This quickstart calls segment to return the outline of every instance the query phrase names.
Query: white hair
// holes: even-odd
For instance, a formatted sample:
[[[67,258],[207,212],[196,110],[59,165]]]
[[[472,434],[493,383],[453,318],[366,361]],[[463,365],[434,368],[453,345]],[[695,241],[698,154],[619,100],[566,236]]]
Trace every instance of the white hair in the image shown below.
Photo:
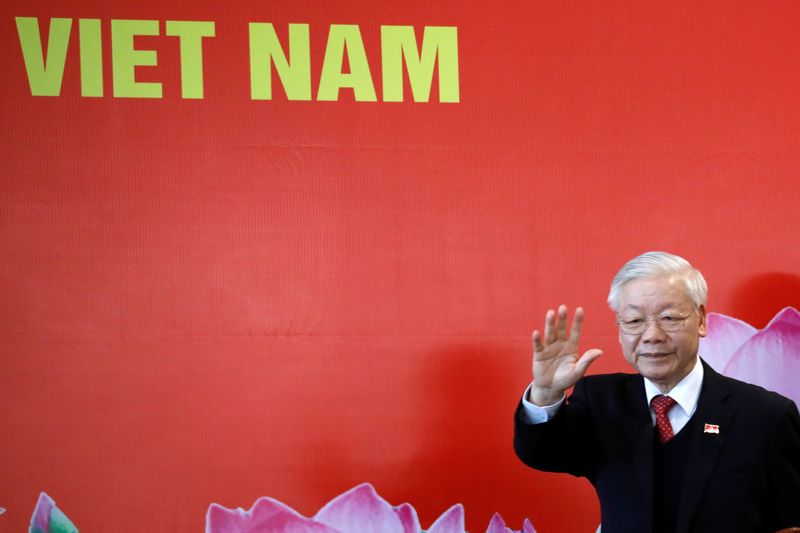
[[[679,256],[660,251],[651,251],[642,254],[630,260],[617,272],[612,281],[608,298],[608,303],[612,310],[617,311],[620,293],[625,284],[635,279],[650,278],[666,275],[677,275],[683,280],[687,294],[696,306],[705,305],[708,291],[706,282],[699,270],[695,269],[688,261]]]

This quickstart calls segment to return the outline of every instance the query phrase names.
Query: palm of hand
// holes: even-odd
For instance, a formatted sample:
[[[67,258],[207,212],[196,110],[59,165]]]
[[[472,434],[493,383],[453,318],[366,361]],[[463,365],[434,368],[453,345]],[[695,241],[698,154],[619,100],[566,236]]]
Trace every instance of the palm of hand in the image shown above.
[[[559,339],[546,345],[541,352],[534,351],[533,372],[539,386],[551,388],[566,389],[572,386],[583,374],[577,367],[578,358],[578,343],[570,339]]]
[[[567,331],[567,307],[561,304],[557,313],[552,310],[547,311],[543,336],[538,330],[533,332],[533,344],[534,352],[533,363],[534,387],[538,392],[547,391],[543,396],[552,398],[558,396],[571,387],[583,376],[590,363],[603,353],[599,350],[593,349],[589,350],[579,357],[578,352],[581,328],[583,321],[583,311],[579,306],[575,313],[571,331]]]

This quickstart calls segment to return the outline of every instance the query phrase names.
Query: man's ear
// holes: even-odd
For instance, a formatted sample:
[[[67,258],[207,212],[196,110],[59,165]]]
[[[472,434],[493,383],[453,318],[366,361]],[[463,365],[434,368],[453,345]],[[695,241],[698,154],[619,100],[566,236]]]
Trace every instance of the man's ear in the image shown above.
[[[700,337],[705,337],[707,333],[707,320],[705,306],[701,304],[698,308],[698,315],[700,319],[698,329],[698,333]]]

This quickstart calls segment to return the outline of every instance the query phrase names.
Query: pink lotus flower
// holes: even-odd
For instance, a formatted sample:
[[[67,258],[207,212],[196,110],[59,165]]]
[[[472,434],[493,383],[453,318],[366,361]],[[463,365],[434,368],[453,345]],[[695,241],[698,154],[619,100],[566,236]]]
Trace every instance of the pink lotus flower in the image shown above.
[[[758,330],[745,322],[722,314],[710,313],[708,317],[708,335],[701,340],[699,354],[714,369],[727,376],[758,385],[781,394],[791,399],[800,407],[800,389],[797,385],[797,376],[800,376],[800,312],[790,306],[780,311],[763,330]]]
[[[206,519],[206,533],[418,533],[422,532],[416,511],[410,504],[405,503],[398,506],[392,506],[380,497],[370,483],[363,483],[338,496],[325,505],[313,518],[304,517],[286,505],[274,499],[266,497],[259,498],[248,511],[240,509],[231,510],[217,504],[210,504]],[[465,533],[463,505],[457,504],[446,511],[427,529],[427,533]],[[516,533],[506,526],[499,514],[494,514],[486,533]],[[526,518],[521,533],[536,533],[531,524]]]

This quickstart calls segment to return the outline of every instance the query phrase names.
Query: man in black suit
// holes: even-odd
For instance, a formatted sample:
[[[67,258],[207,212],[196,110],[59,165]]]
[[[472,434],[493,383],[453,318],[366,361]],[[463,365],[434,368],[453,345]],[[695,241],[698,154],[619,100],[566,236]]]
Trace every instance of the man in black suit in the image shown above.
[[[533,380],[515,414],[515,451],[525,464],[537,469],[586,477],[594,485],[600,501],[602,533],[769,533],[800,525],[800,415],[794,403],[781,395],[720,375],[698,358],[699,339],[706,334],[706,284],[701,274],[683,258],[662,252],[648,252],[629,261],[614,277],[608,303],[616,313],[623,355],[639,374],[617,374],[583,377],[590,363],[602,354],[594,348],[579,356],[578,346],[583,318],[582,308],[576,309],[572,326],[568,333],[566,306],[546,312],[544,332],[533,332]],[[564,392],[575,386],[568,400]]]

